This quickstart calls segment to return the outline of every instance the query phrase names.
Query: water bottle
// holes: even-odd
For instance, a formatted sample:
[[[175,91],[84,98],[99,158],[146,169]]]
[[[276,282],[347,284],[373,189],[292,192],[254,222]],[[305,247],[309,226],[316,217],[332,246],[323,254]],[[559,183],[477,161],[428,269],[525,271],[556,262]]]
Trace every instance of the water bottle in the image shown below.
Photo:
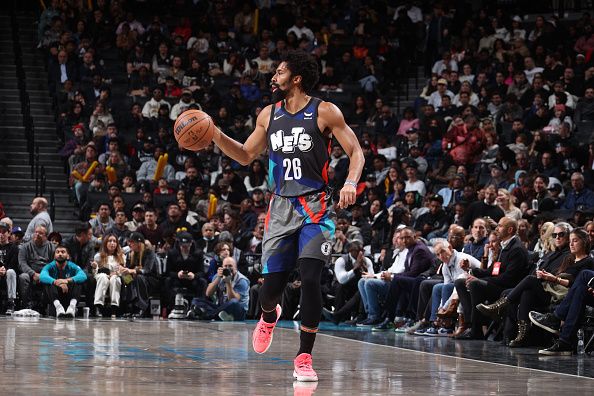
[[[577,352],[578,356],[582,356],[585,354],[584,339],[584,333],[583,329],[580,328],[577,333],[578,342],[577,345]]]

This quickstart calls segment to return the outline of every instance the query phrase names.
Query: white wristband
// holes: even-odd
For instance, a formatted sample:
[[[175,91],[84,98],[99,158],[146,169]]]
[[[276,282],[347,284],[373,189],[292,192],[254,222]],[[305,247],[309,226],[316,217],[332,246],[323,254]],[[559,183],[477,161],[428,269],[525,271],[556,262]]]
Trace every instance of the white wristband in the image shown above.
[[[347,180],[344,183],[344,185],[350,185],[354,187],[355,188],[357,188],[357,183],[355,181]]]

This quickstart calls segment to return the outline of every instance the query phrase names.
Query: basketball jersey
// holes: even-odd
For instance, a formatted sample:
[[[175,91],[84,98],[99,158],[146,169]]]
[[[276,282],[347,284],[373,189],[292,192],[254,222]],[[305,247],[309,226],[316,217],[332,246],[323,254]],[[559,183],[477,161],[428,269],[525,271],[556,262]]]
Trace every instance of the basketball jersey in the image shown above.
[[[287,197],[292,197],[304,195],[324,189],[328,182],[328,170],[331,140],[319,130],[317,122],[320,99],[312,97],[306,106],[294,115],[285,110],[284,101],[280,101],[273,105],[269,125],[267,131],[267,140],[269,152],[269,189],[274,194]]]

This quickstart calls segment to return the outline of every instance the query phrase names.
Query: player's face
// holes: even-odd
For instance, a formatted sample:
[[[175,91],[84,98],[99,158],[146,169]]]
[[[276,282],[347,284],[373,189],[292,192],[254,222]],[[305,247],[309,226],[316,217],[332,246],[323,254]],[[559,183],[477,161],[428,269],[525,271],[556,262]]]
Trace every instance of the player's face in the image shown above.
[[[271,80],[271,87],[273,99],[273,104],[283,99],[287,96],[288,91],[293,87],[293,79],[290,71],[287,67],[286,62],[281,62],[277,68],[275,73]]]

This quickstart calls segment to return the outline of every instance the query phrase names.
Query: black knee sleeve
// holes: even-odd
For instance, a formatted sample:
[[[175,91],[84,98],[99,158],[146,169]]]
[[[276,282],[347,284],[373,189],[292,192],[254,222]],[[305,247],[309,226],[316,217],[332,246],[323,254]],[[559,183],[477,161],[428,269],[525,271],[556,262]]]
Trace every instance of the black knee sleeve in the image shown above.
[[[317,329],[320,320],[322,307],[321,282],[321,274],[324,266],[324,262],[317,259],[307,258],[303,258],[298,260],[300,272],[302,293],[301,294],[301,305],[300,309],[302,325],[312,329]]]

